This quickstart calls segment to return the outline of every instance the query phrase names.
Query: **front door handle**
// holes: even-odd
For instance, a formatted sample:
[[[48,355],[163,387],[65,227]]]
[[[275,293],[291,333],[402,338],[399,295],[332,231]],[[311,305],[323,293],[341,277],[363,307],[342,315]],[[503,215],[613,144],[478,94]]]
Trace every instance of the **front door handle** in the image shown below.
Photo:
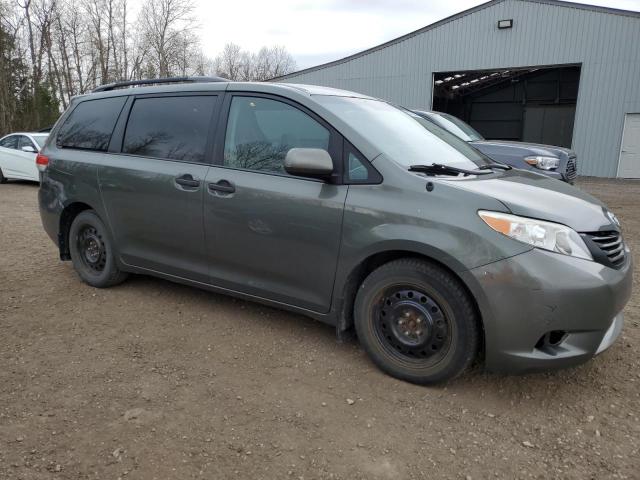
[[[215,183],[209,183],[208,186],[209,190],[213,192],[218,192],[226,194],[233,194],[236,190],[234,184],[226,180],[222,179]]]
[[[200,181],[194,178],[191,174],[185,174],[183,175],[175,178],[175,183],[184,187],[192,188],[196,188],[200,186]]]

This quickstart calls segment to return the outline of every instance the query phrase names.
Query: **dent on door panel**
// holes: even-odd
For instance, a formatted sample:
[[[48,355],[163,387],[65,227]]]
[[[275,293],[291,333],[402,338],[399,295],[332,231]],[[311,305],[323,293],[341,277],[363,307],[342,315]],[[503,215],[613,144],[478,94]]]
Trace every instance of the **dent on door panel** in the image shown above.
[[[325,314],[329,309],[340,244],[343,211],[347,187],[283,176],[258,174],[253,172],[212,167],[207,178],[207,184],[225,180],[235,185],[235,192],[229,195],[210,192],[205,193],[205,236],[210,266],[211,282],[215,285]]]

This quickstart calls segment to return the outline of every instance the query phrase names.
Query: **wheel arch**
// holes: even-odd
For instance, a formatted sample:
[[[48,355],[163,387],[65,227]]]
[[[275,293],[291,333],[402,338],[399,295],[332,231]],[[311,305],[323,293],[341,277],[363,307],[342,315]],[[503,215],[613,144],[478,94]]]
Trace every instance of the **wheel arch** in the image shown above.
[[[377,268],[392,261],[404,258],[411,258],[421,260],[436,265],[454,276],[470,297],[477,316],[480,335],[481,354],[484,353],[485,338],[482,312],[472,290],[453,265],[437,258],[433,255],[411,249],[402,248],[398,249],[382,250],[368,255],[351,268],[343,283],[336,325],[339,338],[353,328],[354,320],[353,313],[356,295],[359,287],[367,276]]]
[[[82,212],[88,210],[94,210],[94,208],[88,204],[83,202],[72,202],[65,206],[60,215],[60,220],[58,234],[58,244],[61,260],[71,260],[69,245],[69,232],[74,219]]]

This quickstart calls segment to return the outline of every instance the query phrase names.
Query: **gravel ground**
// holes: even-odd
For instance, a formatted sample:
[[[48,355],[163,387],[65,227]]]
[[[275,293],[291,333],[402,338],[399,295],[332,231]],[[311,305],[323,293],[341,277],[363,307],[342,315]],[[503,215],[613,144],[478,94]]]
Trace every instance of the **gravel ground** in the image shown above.
[[[96,291],[80,282],[70,263],[58,261],[56,249],[41,228],[34,184],[12,183],[0,186],[0,479],[174,479],[292,478],[296,479],[541,478],[640,478],[640,290],[638,286],[626,310],[626,324],[621,338],[610,350],[583,366],[558,372],[508,377],[473,371],[444,387],[424,388],[397,381],[376,370],[355,342],[336,343],[334,329],[300,316],[147,277],[135,277],[117,288]],[[586,180],[579,185],[607,202],[625,225],[626,238],[640,264],[640,183]]]

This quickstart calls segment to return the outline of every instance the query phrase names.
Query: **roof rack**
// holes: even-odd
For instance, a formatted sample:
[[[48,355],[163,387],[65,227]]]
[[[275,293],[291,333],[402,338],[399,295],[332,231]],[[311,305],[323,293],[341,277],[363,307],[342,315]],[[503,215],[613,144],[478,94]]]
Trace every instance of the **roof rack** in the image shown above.
[[[114,90],[116,89],[134,86],[151,85],[177,83],[198,83],[221,82],[228,82],[229,80],[219,77],[195,76],[190,77],[174,77],[150,79],[135,80],[116,82],[99,86],[92,90],[92,93],[94,93]]]

